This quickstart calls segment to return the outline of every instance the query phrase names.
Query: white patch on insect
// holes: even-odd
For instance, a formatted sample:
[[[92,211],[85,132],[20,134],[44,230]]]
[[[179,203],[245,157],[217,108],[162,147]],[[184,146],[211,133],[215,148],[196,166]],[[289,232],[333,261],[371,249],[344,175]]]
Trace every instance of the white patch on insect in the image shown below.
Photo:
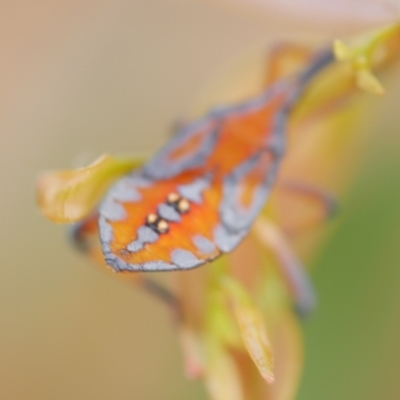
[[[153,261],[151,262],[147,262],[142,265],[143,270],[150,271],[160,271],[177,270],[177,266],[173,264],[171,264],[161,261]]]
[[[98,220],[98,223],[100,236],[102,243],[103,248],[105,252],[109,252],[110,250],[110,244],[113,239],[113,230],[110,224],[106,221],[105,217],[101,216],[100,216]]]
[[[215,245],[212,241],[201,235],[195,235],[192,239],[192,241],[196,247],[199,251],[200,252],[204,254],[209,254],[215,252],[215,250],[217,250]]]
[[[246,230],[239,232],[229,232],[223,225],[218,225],[214,230],[214,241],[218,248],[223,252],[227,253],[233,250],[240,242],[244,237],[247,234],[248,230]]]
[[[169,205],[165,204],[160,204],[157,210],[160,217],[167,221],[174,222],[179,222],[181,221],[181,217],[179,213],[175,210],[175,208]]]
[[[137,191],[135,183],[137,183],[133,179],[129,177],[125,177],[117,182],[110,190],[110,195],[111,193],[112,198],[120,202],[139,202],[142,198],[141,194]]]
[[[220,204],[219,209],[222,222],[230,231],[237,232],[246,229],[248,229],[264,205],[269,195],[275,173],[275,164],[271,158],[270,154],[265,151],[261,151],[252,157],[236,167],[232,173],[223,179],[223,198]],[[241,200],[244,191],[249,190],[248,183],[248,175],[254,172],[262,174],[260,183],[252,189],[250,201],[248,205],[244,205]]]
[[[137,231],[137,239],[133,241],[127,245],[127,250],[131,252],[136,252],[142,249],[145,243],[152,243],[156,242],[159,236],[154,230],[147,226],[141,226]]]
[[[209,179],[203,177],[198,179],[191,183],[185,185],[181,185],[177,188],[180,195],[184,198],[195,203],[200,204],[202,201],[202,194],[210,185]]]
[[[218,130],[215,121],[205,118],[186,127],[167,144],[144,168],[145,174],[155,179],[165,179],[170,178],[190,168],[195,168],[202,165],[213,150],[218,136]],[[170,156],[175,150],[179,149],[193,137],[199,137],[199,143],[192,152],[185,153],[175,159],[171,159]]]
[[[119,221],[123,220],[127,218],[127,214],[124,208],[121,204],[117,202],[109,195],[108,195],[101,205],[100,208],[100,214],[108,220],[111,221]]]
[[[174,264],[180,269],[186,269],[193,268],[200,265],[204,263],[204,261],[203,260],[199,260],[194,254],[189,251],[182,249],[177,248],[179,249],[174,249],[171,253],[171,259]]]

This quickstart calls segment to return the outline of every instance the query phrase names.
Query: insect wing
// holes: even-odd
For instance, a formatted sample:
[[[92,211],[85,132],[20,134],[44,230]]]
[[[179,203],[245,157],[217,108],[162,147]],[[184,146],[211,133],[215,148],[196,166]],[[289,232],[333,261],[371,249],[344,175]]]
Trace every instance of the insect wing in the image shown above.
[[[212,112],[209,116],[183,130],[142,169],[122,178],[109,192],[99,210],[100,237],[106,262],[116,270],[135,271],[146,271],[184,269],[194,268],[217,257],[222,253],[229,252],[244,238],[267,199],[277,171],[279,161],[282,154],[287,110],[284,106],[287,96],[285,91],[275,87],[263,95],[242,105]]]

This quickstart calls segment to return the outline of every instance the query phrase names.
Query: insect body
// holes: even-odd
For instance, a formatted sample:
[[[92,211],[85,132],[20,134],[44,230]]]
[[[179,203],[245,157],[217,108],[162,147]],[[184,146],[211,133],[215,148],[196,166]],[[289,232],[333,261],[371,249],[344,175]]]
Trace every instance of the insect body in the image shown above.
[[[310,79],[321,69],[333,60],[333,55],[329,52],[318,57],[307,70],[295,78],[276,82],[258,97],[239,105],[213,111],[204,118],[184,128],[146,165],[119,180],[110,190],[99,209],[99,229],[103,253],[108,264],[117,271],[156,271],[194,268],[232,250],[244,237],[267,200],[285,149],[286,123],[292,107]]]

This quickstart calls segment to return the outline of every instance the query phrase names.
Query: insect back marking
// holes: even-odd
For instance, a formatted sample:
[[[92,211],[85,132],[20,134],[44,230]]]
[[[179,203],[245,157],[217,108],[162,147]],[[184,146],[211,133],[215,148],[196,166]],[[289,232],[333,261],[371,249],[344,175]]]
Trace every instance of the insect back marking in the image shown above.
[[[187,213],[190,209],[190,205],[189,201],[185,198],[174,192],[168,195],[167,200],[167,204],[173,207],[178,213],[182,214]]]
[[[119,236],[113,242],[113,253],[129,266],[137,270],[137,265],[146,270],[151,270],[150,263],[161,261],[178,269],[189,269],[215,258],[223,252],[229,252],[240,242],[247,233],[252,221],[264,202],[267,194],[258,188],[263,187],[265,175],[269,175],[271,167],[269,158],[274,156],[268,150],[266,160],[262,161],[256,155],[259,148],[266,145],[265,140],[274,134],[274,124],[268,123],[265,128],[265,121],[273,118],[284,99],[283,95],[273,102],[266,104],[258,101],[245,107],[241,107],[239,112],[234,108],[231,113],[218,123],[219,130],[214,131],[215,126],[208,126],[210,132],[202,132],[206,138],[212,137],[221,139],[216,146],[211,149],[205,145],[195,156],[203,155],[202,168],[194,169],[196,162],[185,165],[184,172],[167,179],[153,176],[155,164],[150,162],[141,173],[153,183],[141,190],[142,202],[128,205],[129,220],[113,223],[116,232]],[[184,166],[177,161],[170,165],[159,166],[160,174],[171,174],[171,168],[177,168],[176,174]],[[168,156],[168,151],[162,151],[155,159],[163,159],[162,155]],[[132,241],[128,228],[134,231],[136,238]],[[232,139],[238,151],[226,152],[233,146]],[[172,150],[177,147],[167,145],[166,149]],[[127,232],[124,238],[120,232]],[[130,238],[130,242],[126,243],[125,238]],[[249,199],[243,200],[245,193]]]
[[[186,127],[179,133],[162,149],[159,152],[144,168],[145,174],[153,179],[166,179],[174,177],[178,175],[182,172],[202,166],[214,148],[218,137],[218,123],[212,118],[206,118],[193,123]]]
[[[173,222],[177,223],[181,222],[181,214],[187,213],[190,209],[190,205],[189,201],[178,194],[174,192],[167,195],[166,202],[159,205],[157,209],[157,213],[153,213],[149,214],[146,218],[146,226],[152,229],[158,234],[163,234],[168,232],[170,228],[169,222]]]
[[[152,213],[147,216],[146,221],[146,226],[150,228],[154,231],[159,234],[168,232],[169,228],[169,226],[167,222],[158,215],[153,213]]]
[[[139,201],[118,201],[126,212],[123,219],[107,219],[109,203],[103,203],[100,209],[99,224],[103,253],[106,261],[115,271],[158,271],[190,269],[200,265],[217,257],[221,253],[212,242],[212,236],[207,232],[212,232],[214,226],[219,219],[216,207],[219,202],[219,190],[207,191],[211,186],[212,173],[205,171],[193,171],[170,180],[155,180],[151,181],[146,177],[148,185],[139,187],[138,193],[140,197]],[[137,172],[135,176],[122,179],[143,180],[144,172]],[[114,200],[116,196],[112,188],[108,196]]]

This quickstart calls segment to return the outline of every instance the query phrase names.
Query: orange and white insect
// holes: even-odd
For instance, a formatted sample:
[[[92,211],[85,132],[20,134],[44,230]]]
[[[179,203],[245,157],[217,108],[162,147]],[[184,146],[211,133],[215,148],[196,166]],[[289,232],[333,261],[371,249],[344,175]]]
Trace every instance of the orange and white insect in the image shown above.
[[[101,244],[106,263],[117,271],[147,271],[182,270],[196,267],[234,249],[247,234],[254,220],[267,200],[285,150],[286,123],[292,107],[312,77],[334,60],[332,52],[328,51],[315,58],[304,72],[290,79],[276,81],[259,96],[240,105],[214,110],[205,117],[184,128],[152,159],[144,167],[125,176],[111,188],[99,208],[98,224]]]

